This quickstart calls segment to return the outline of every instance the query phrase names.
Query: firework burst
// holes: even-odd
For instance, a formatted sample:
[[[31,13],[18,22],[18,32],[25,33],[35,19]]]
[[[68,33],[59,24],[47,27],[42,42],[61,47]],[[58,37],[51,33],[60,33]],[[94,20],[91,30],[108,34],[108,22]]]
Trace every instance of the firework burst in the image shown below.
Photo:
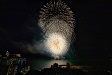
[[[71,39],[75,38],[74,39],[76,38],[74,36],[73,38],[74,32],[74,26],[75,20],[73,16],[74,16],[73,12],[72,12],[67,4],[60,0],[56,0],[58,1],[51,1],[45,5],[43,6],[45,7],[41,8],[40,15],[39,14],[40,19],[39,20],[38,25],[42,28],[44,35],[43,35],[45,39],[44,42],[45,45],[48,50],[53,54],[60,55],[64,55],[67,51],[71,43]]]

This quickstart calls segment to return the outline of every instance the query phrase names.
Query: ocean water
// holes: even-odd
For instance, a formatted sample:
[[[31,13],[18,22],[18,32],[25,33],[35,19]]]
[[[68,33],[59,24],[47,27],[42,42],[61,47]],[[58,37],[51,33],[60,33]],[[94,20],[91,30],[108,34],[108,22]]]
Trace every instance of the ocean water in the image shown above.
[[[43,59],[41,58],[39,59],[34,58],[30,60],[31,71],[32,70],[39,70],[40,68],[40,70],[44,68],[50,68],[52,64],[53,66],[54,63],[58,63],[58,65],[66,65],[66,63],[70,63],[71,66],[72,64],[72,63],[66,59],[62,59],[58,60],[54,59]]]

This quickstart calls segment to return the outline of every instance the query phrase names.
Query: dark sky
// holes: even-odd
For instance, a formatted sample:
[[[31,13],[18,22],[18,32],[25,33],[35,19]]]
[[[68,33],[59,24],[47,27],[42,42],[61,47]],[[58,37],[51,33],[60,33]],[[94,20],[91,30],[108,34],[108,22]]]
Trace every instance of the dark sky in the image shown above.
[[[111,0],[64,0],[70,7],[73,12],[74,12],[76,21],[76,26],[75,30],[76,36],[76,40],[74,46],[75,46],[76,54],[78,57],[85,58],[107,58],[112,57],[112,28],[112,9]],[[43,5],[47,3],[45,2],[49,2],[49,0],[30,0],[32,1],[18,0],[13,1],[5,0],[0,0],[0,53],[2,53],[8,50],[12,52],[19,52],[23,51],[23,44],[32,44],[32,42],[34,39],[39,40],[41,35],[39,34],[41,31],[38,27],[37,25],[39,12],[38,12]]]

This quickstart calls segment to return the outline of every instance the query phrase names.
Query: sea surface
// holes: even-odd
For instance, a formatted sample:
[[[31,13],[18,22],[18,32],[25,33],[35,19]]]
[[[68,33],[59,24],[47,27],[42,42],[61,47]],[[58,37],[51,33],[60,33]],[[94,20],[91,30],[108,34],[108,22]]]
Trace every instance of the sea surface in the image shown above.
[[[30,62],[31,70],[39,70],[40,68],[40,70],[44,68],[50,68],[52,64],[53,66],[54,63],[58,63],[58,65],[66,65],[66,63],[70,63],[71,66],[72,64],[72,63],[66,59],[62,59],[58,60],[54,59],[45,59],[39,58],[41,59],[33,58],[29,60],[31,61]]]
[[[31,66],[31,70],[40,70],[46,68],[50,68],[52,64],[53,66],[54,63],[58,63],[58,65],[66,65],[66,63],[70,63],[70,65],[77,65],[73,63],[66,59],[62,59],[58,60],[54,59],[40,58],[33,58],[29,60],[29,65]],[[96,59],[88,59],[90,60],[85,60],[86,62],[86,64],[82,64],[82,65],[91,66],[95,68],[102,69],[106,68],[104,69],[108,68],[111,68],[112,69],[111,65],[112,67],[112,60],[104,59],[98,59],[100,60]]]

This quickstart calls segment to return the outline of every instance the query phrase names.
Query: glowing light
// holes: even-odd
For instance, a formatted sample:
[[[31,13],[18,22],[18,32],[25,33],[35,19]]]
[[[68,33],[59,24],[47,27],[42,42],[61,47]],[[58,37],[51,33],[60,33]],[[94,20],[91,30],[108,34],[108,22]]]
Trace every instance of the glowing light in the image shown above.
[[[42,29],[44,34],[43,37],[44,35],[45,41],[44,39],[45,46],[49,51],[51,53],[55,55],[64,55],[67,51],[71,43],[71,38],[73,42],[75,38],[74,34],[75,36],[74,31],[74,26],[75,20],[73,16],[74,16],[73,12],[72,12],[67,4],[60,0],[56,0],[58,1],[51,1],[45,5],[44,5],[43,9],[42,7],[40,13],[39,17],[40,17],[38,24]]]
[[[46,37],[46,42],[45,43],[47,48],[49,48],[51,52],[57,55],[60,55],[65,53],[67,48],[67,44],[66,39],[65,37],[58,33],[53,33],[49,35],[47,39]]]

